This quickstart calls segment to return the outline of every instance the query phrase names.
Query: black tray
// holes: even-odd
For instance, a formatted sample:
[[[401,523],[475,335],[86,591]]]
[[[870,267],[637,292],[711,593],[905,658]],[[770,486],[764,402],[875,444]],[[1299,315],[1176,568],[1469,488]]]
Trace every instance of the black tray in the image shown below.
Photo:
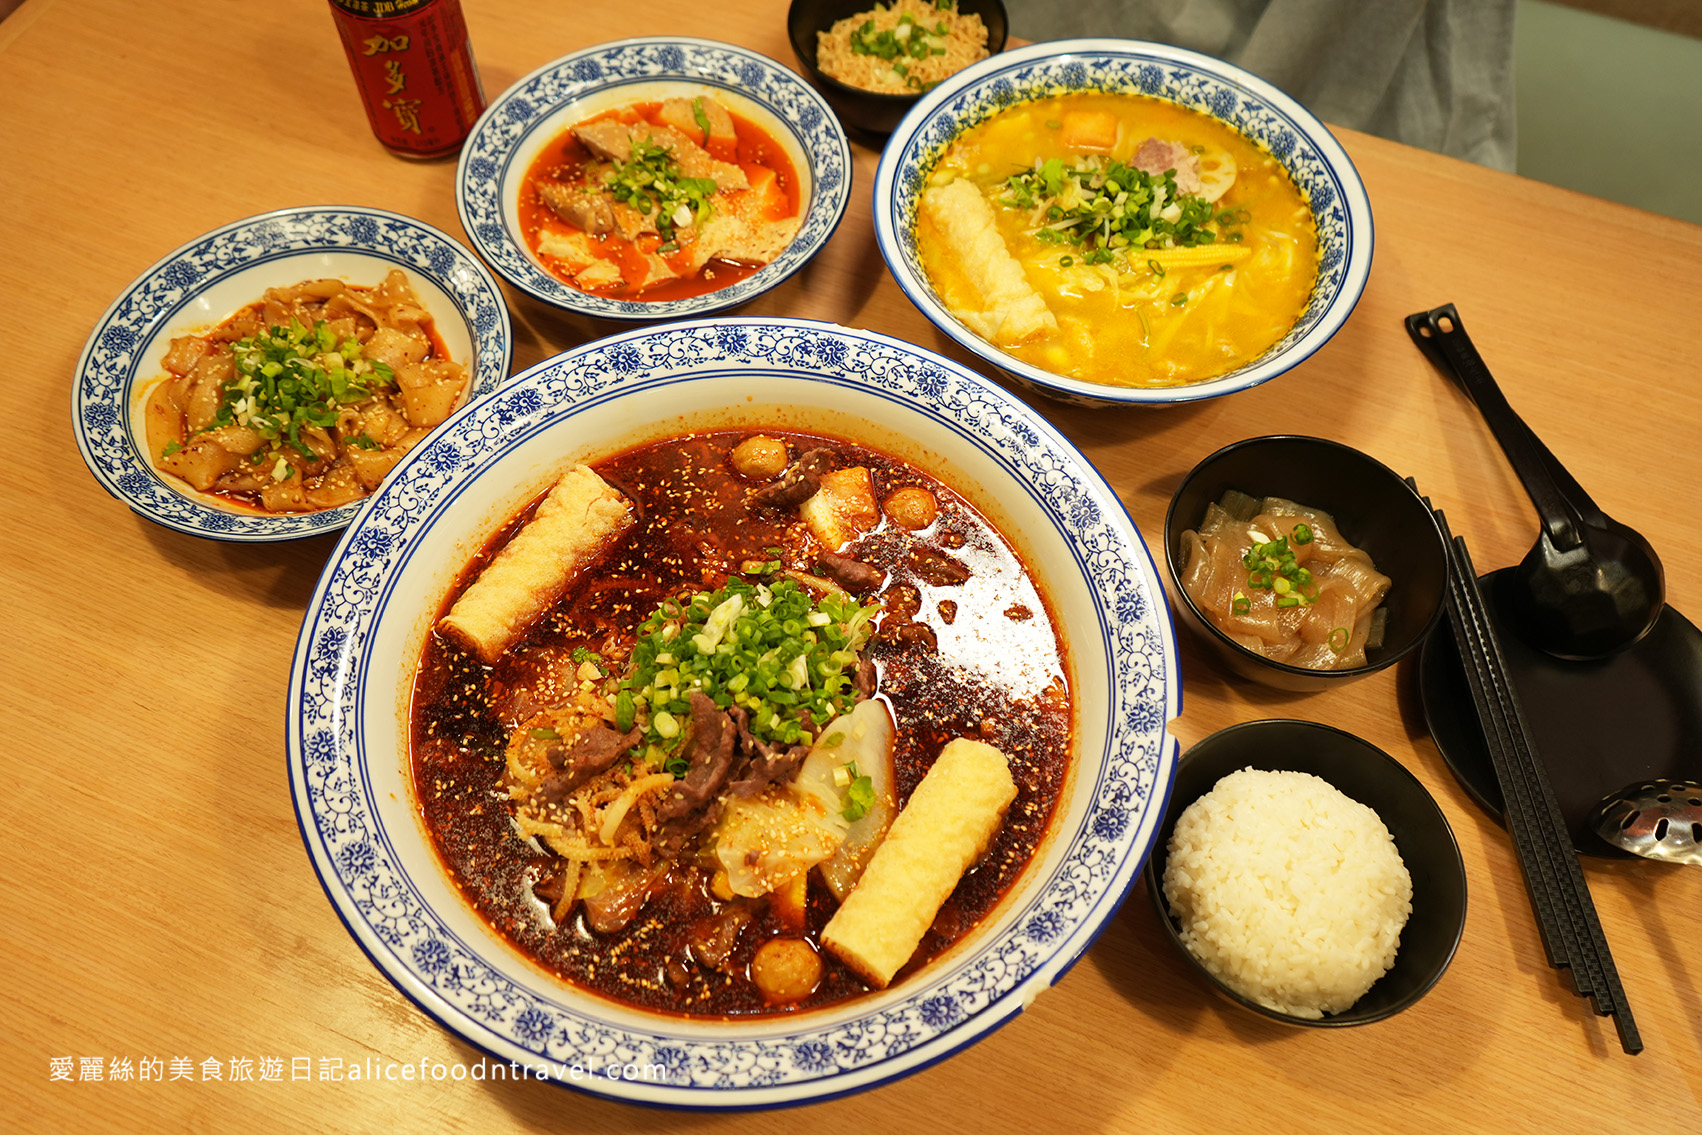
[[[1481,576],[1489,615],[1496,628],[1538,752],[1578,851],[1604,857],[1631,857],[1598,837],[1590,822],[1604,798],[1644,779],[1702,779],[1702,632],[1669,604],[1645,639],[1623,655],[1601,662],[1565,662],[1526,646],[1509,628],[1500,592],[1511,568]],[[1427,638],[1420,657],[1420,686],[1427,725],[1450,769],[1480,806],[1500,819],[1503,800],[1452,635],[1445,623]]]

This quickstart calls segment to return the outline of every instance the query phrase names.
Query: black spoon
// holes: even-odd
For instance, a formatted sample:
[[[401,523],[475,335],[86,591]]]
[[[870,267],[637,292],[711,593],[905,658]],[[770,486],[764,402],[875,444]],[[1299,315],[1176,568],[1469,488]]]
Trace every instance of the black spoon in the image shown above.
[[[1516,569],[1508,598],[1521,637],[1543,651],[1566,660],[1595,660],[1618,654],[1643,639],[1660,615],[1664,604],[1664,573],[1654,550],[1639,533],[1604,514],[1511,407],[1467,335],[1452,304],[1409,316],[1405,324],[1416,345],[1474,401],[1530,496],[1543,524],[1537,542]]]

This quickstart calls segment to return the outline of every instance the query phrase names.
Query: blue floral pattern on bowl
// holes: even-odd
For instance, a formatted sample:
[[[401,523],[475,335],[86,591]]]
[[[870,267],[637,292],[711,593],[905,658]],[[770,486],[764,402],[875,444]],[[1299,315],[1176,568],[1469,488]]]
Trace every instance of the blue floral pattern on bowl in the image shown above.
[[[462,149],[457,175],[457,203],[462,221],[476,251],[508,282],[541,302],[583,315],[626,321],[657,321],[705,316],[748,302],[794,275],[825,244],[842,219],[851,191],[852,171],[849,141],[822,97],[792,70],[763,55],[731,45],[690,38],[638,38],[588,48],[555,61],[524,77],[488,106]],[[540,129],[559,130],[572,123],[548,121],[555,109],[609,89],[641,83],[671,81],[730,91],[765,108],[788,129],[808,163],[811,186],[799,234],[776,260],[740,282],[696,297],[662,302],[621,300],[579,291],[551,275],[534,260],[518,230],[514,202],[507,199],[524,170],[515,168],[519,152]]]
[[[306,277],[270,278],[265,266],[304,254],[329,253],[372,261],[370,276],[353,282],[376,284],[391,267],[403,267],[451,297],[457,311],[431,310],[441,327],[460,317],[473,348],[470,401],[497,389],[507,379],[513,343],[509,315],[496,280],[462,245],[431,225],[385,210],[349,207],[308,207],[274,212],[234,222],[176,249],[133,282],[105,313],[90,336],[78,363],[72,395],[73,430],[87,466],[104,488],[143,517],[180,532],[232,542],[268,542],[333,533],[349,524],[364,500],[313,513],[281,515],[233,512],[158,473],[144,452],[145,441],[133,413],[140,391],[162,373],[163,330],[183,321],[190,306],[212,288],[248,272],[259,282],[232,307],[259,300],[266,287],[288,285]]]
[[[924,315],[962,345],[1023,384],[1064,402],[1085,405],[1167,404],[1220,396],[1266,382],[1308,358],[1347,321],[1369,277],[1374,229],[1369,200],[1352,161],[1323,123],[1298,103],[1256,76],[1216,59],[1160,44],[1102,39],[1043,42],[992,57],[949,78],[920,102],[889,141],[877,169],[874,214],[877,243],[897,283]],[[918,198],[938,157],[958,135],[999,111],[1026,100],[1087,91],[1122,92],[1164,99],[1223,120],[1280,160],[1312,208],[1319,236],[1320,272],[1307,306],[1290,332],[1267,353],[1226,376],[1184,387],[1120,388],[1056,376],[996,349],[952,316],[929,286],[914,235]]]
[[[626,1099],[700,1108],[765,1106],[831,1097],[886,1082],[949,1054],[1007,1021],[1069,968],[1114,912],[1147,857],[1164,809],[1177,750],[1166,724],[1180,711],[1175,637],[1155,567],[1114,491],[1049,423],[1009,393],[946,358],[880,334],[807,321],[739,319],[668,325],[593,343],[537,365],[492,397],[465,408],[407,458],[342,539],[308,608],[292,669],[288,728],[291,787],[304,840],[332,904],[376,965],[426,1012],[497,1059],[541,1067],[610,1060],[662,1069],[652,1081],[589,1079],[576,1086]],[[380,741],[394,727],[391,691],[371,684],[409,681],[388,674],[385,640],[440,600],[409,584],[410,573],[426,573],[433,528],[487,476],[503,483],[505,463],[529,469],[536,451],[562,455],[629,399],[689,405],[696,385],[755,390],[776,381],[816,387],[875,422],[968,447],[1002,479],[987,490],[1032,507],[1055,588],[1060,579],[1081,616],[1069,625],[1078,684],[1105,692],[1078,701],[1078,760],[1069,804],[1061,803],[1044,875],[1022,886],[966,950],[880,996],[803,1015],[723,1025],[623,1011],[543,975],[498,938],[469,932],[464,900],[443,888],[444,874],[414,819],[410,790],[396,788],[397,752]],[[441,540],[457,542],[464,531],[457,520]],[[435,907],[427,892],[450,896]]]

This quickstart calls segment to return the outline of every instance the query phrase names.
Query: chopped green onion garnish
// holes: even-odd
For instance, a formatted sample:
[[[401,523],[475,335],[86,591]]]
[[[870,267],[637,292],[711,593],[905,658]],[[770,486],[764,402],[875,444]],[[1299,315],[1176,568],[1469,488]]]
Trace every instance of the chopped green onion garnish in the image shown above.
[[[718,188],[713,179],[683,177],[668,148],[654,143],[648,137],[641,139],[634,137],[628,161],[615,163],[604,176],[604,183],[616,201],[627,204],[647,215],[656,214],[656,227],[665,242],[674,242],[676,226],[700,222],[713,211],[712,199]]]
[[[1278,607],[1288,607],[1315,602],[1318,590],[1311,571],[1299,565],[1286,536],[1254,545],[1243,555],[1242,563],[1248,570],[1248,587],[1276,592]],[[1304,525],[1299,525],[1296,530],[1305,529],[1309,542],[1312,532]]]
[[[818,601],[789,577],[762,584],[734,576],[720,589],[667,601],[641,625],[629,675],[621,681],[616,700],[617,727],[644,726],[646,742],[672,753],[685,741],[681,715],[689,715],[689,694],[699,691],[723,708],[739,705],[747,711],[751,732],[759,739],[782,745],[807,743],[822,726],[855,704],[852,676],[860,650],[870,635],[876,606],[862,607],[846,595],[830,595]]]
[[[842,813],[844,819],[850,822],[855,822],[866,816],[873,805],[875,799],[872,778],[868,775],[858,775],[854,761],[848,768],[852,779],[846,790],[847,803]]]
[[[1027,211],[1040,207],[1046,223],[1031,233],[1041,243],[1064,243],[1086,251],[1088,264],[1107,263],[1125,257],[1138,264],[1139,250],[1199,246],[1217,243],[1222,218],[1202,196],[1179,192],[1172,172],[1153,175],[1109,157],[1087,156],[1068,166],[1061,158],[1050,158],[1006,179],[1000,205]],[[1166,271],[1156,259],[1147,260],[1148,267],[1161,278]]]
[[[394,373],[389,365],[364,356],[360,342],[352,337],[339,342],[324,321],[317,321],[311,330],[293,317],[288,325],[274,325],[231,344],[233,371],[222,385],[219,408],[207,430],[236,425],[254,430],[268,443],[261,458],[251,460],[254,465],[275,457],[272,478],[282,481],[293,473],[280,451],[287,446],[311,462],[319,456],[300,436],[305,428],[328,430],[336,426],[341,408],[367,401],[394,383]]]
[[[854,54],[870,56],[889,62],[894,72],[906,79],[906,85],[917,90],[926,90],[936,84],[923,82],[910,74],[904,59],[925,59],[945,54],[945,49],[941,42],[950,32],[946,21],[939,21],[931,28],[905,14],[894,29],[875,31],[873,18],[866,20],[850,34],[850,48]],[[955,5],[955,0],[936,1],[940,10],[951,10]]]
[[[708,146],[712,132],[712,126],[704,107],[704,100],[701,95],[693,99],[691,103],[695,122],[703,130],[703,146]]]

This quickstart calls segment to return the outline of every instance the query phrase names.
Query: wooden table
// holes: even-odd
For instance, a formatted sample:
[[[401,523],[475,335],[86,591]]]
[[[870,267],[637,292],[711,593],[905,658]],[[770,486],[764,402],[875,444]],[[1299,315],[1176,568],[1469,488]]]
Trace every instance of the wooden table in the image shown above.
[[[390,207],[459,235],[451,162],[413,164],[387,155],[370,136],[322,0],[29,0],[0,26],[1,402],[11,464],[0,499],[8,638],[0,690],[6,885],[0,895],[0,967],[9,985],[0,1040],[0,1127],[12,1131],[777,1130],[1309,1130],[1594,1130],[1606,1123],[1702,1131],[1702,871],[1588,859],[1585,870],[1648,1050],[1632,1058],[1545,961],[1508,839],[1455,782],[1425,729],[1411,663],[1328,695],[1284,696],[1229,679],[1184,635],[1183,746],[1238,720],[1297,715],[1352,730],[1393,754],[1430,788],[1456,830],[1470,877],[1470,921],[1451,971],[1415,1009],[1371,1028],[1288,1031],[1218,1002],[1188,970],[1137,890],[1080,965],[1009,1026],[944,1063],[873,1092],[799,1112],[725,1116],[647,1111],[535,1083],[341,1083],[318,1080],[319,1060],[469,1063],[478,1055],[417,1011],[363,957],[321,893],[297,833],[283,764],[286,675],[303,609],[333,541],[250,548],[179,536],[137,518],[100,489],[81,464],[69,427],[69,389],[79,350],[101,312],[141,270],[184,241],[239,217],[310,202]],[[1151,541],[1182,473],[1218,446],[1259,433],[1306,432],[1350,442],[1410,476],[1448,512],[1485,570],[1517,561],[1535,533],[1532,509],[1477,414],[1407,342],[1402,316],[1453,300],[1513,402],[1609,512],[1644,531],[1664,555],[1672,604],[1702,615],[1702,566],[1689,499],[1702,481],[1702,363],[1695,343],[1702,300],[1702,229],[1345,131],[1377,213],[1377,249],[1370,284],[1346,329],[1297,372],[1238,396],[1166,411],[1094,412],[1036,403],[1099,466]],[[649,33],[713,34],[790,61],[781,0],[741,0],[729,11],[673,0],[638,7],[465,1],[485,86],[493,95],[549,59],[604,40]],[[868,193],[878,154],[856,149],[857,189],[845,222],[810,268],[745,310],[875,328],[964,359],[893,286],[871,240]],[[511,292],[517,370],[614,329],[556,313]],[[158,1059],[163,1080],[113,1079],[120,1060]],[[315,1079],[292,1082],[296,1057],[310,1057]]]

